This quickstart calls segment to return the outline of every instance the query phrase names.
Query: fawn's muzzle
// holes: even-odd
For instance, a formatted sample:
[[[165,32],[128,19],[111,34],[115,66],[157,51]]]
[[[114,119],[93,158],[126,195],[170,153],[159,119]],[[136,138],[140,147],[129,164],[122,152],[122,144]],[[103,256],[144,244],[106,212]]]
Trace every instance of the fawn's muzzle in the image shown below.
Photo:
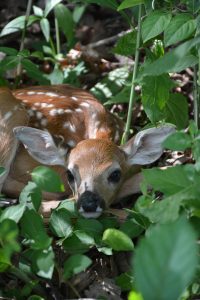
[[[83,215],[86,218],[96,218],[100,216],[104,208],[104,202],[102,198],[96,193],[90,191],[86,191],[80,196],[77,203],[78,207],[78,210],[82,216]]]

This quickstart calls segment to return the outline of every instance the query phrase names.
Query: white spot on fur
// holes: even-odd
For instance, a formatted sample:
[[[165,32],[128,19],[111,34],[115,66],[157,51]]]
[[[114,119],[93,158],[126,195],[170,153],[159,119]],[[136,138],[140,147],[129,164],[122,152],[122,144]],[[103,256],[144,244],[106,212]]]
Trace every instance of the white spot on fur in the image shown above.
[[[84,102],[80,104],[80,106],[85,107],[89,107],[91,105],[89,103],[85,102]]]
[[[93,113],[91,117],[93,120],[97,117],[97,113]]]
[[[54,116],[58,115],[58,110],[57,109],[54,109],[50,110],[49,114],[52,116]]]
[[[23,100],[25,99],[21,100],[25,103],[29,102],[27,101],[29,100]]]
[[[36,115],[37,119],[40,119],[38,120],[42,119],[43,115],[42,113],[38,111],[37,113],[36,111]]]
[[[27,94],[29,95],[33,95],[37,93],[34,91],[28,91]]]
[[[64,109],[60,108],[58,109],[57,110],[58,114],[60,115],[65,113]]]
[[[33,104],[36,106],[40,106],[40,104],[41,103],[37,102]]]
[[[34,111],[31,109],[30,109],[27,111],[29,116],[31,117],[34,116]]]
[[[41,121],[41,125],[45,127],[48,123],[48,120],[45,118],[44,117]]]
[[[78,98],[74,96],[72,96],[71,99],[75,101],[78,101]]]
[[[51,108],[55,106],[53,104],[49,104],[48,103],[47,108]]]
[[[17,93],[17,95],[24,95],[26,93],[23,92],[19,92],[21,93]]]
[[[55,93],[49,92],[44,94],[47,96],[54,97],[58,97],[59,95]]]
[[[80,113],[84,112],[81,110],[83,109],[78,108],[74,110],[77,112]]]
[[[76,130],[76,129],[75,125],[70,123],[71,122],[66,122],[63,124],[63,128],[68,128],[71,132],[75,132]]]
[[[60,98],[66,98],[66,96],[60,96]]]
[[[44,95],[46,93],[42,92],[38,92],[35,94],[40,95]]]
[[[70,109],[65,109],[65,112],[68,113],[72,113],[74,112]]]

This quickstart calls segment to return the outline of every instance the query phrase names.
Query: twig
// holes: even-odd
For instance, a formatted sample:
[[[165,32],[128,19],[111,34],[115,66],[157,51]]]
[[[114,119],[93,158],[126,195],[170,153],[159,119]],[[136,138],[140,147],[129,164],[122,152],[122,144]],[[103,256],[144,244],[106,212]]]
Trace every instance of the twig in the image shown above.
[[[125,131],[123,135],[121,144],[123,144],[127,142],[129,135],[131,122],[132,116],[132,111],[135,100],[135,96],[134,98],[135,92],[135,81],[137,73],[138,66],[139,60],[139,53],[141,30],[141,21],[142,9],[142,5],[139,5],[138,24],[137,37],[136,41],[135,60],[135,64],[134,64],[132,80],[131,85],[131,89],[129,103],[128,114],[125,129]]]
[[[56,49],[58,55],[61,51],[60,44],[60,34],[59,30],[58,21],[55,15],[54,23],[55,21],[55,26],[56,40]]]
[[[22,32],[20,47],[19,52],[20,50],[20,52],[24,50],[24,44],[26,33],[26,32],[28,21],[29,18],[32,5],[32,0],[28,0],[28,2],[26,12],[25,18],[24,25]],[[17,68],[16,74],[15,87],[16,88],[20,80],[22,68],[21,67],[21,62],[22,58],[20,55],[19,58]]]

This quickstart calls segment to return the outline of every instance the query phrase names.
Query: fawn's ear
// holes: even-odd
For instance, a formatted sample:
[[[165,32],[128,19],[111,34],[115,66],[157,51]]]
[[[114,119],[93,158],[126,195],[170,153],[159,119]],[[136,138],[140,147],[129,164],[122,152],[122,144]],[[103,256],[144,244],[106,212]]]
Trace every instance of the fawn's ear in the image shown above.
[[[13,130],[15,136],[18,140],[22,142],[29,153],[34,159],[43,164],[50,165],[58,165],[65,166],[65,164],[64,153],[57,148],[51,135],[46,131],[41,130],[34,128],[23,126],[18,126],[20,127],[15,127]]]
[[[152,163],[158,159],[162,154],[163,152],[162,143],[166,138],[166,137],[176,130],[174,126],[165,125],[160,127],[147,129],[140,132],[134,137],[129,140],[125,145],[121,146],[121,149],[126,153],[128,157],[128,161],[129,165],[144,165]]]

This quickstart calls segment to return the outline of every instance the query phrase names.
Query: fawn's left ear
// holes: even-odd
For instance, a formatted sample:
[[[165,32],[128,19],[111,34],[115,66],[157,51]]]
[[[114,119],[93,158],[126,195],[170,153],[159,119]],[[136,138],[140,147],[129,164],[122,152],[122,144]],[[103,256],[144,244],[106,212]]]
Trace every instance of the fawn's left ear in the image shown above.
[[[15,135],[16,138],[22,142],[29,153],[34,159],[43,164],[50,165],[58,165],[65,166],[65,162],[64,155],[55,144],[53,139],[51,135],[46,131],[41,130],[34,128],[23,126],[18,126],[20,127],[15,127],[13,131]]]
[[[155,161],[162,155],[163,151],[162,143],[166,138],[170,134],[175,131],[175,127],[171,125],[166,125],[160,127],[147,129],[140,132],[134,137],[129,140],[125,145],[121,146],[121,149],[126,153],[128,157],[128,161],[129,165],[144,165],[152,163]]]

